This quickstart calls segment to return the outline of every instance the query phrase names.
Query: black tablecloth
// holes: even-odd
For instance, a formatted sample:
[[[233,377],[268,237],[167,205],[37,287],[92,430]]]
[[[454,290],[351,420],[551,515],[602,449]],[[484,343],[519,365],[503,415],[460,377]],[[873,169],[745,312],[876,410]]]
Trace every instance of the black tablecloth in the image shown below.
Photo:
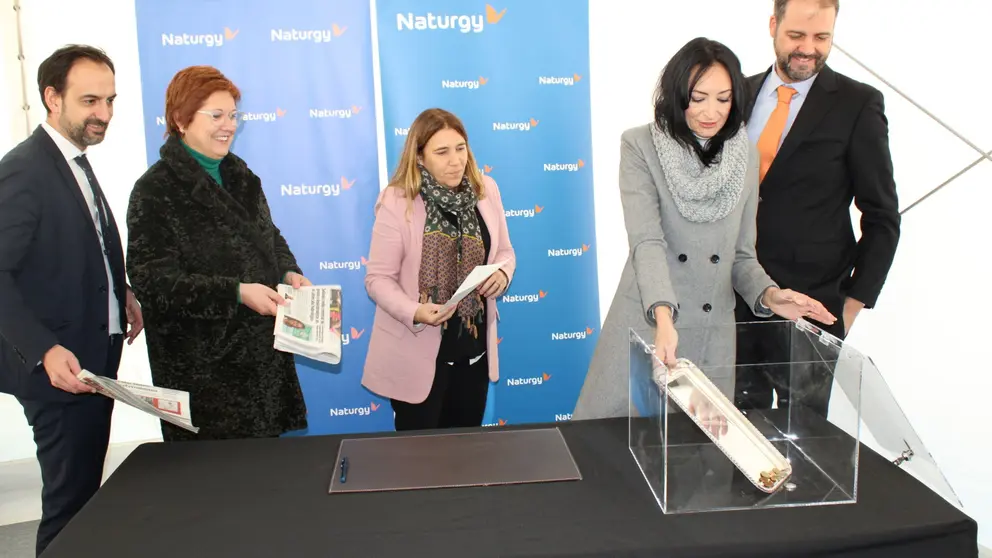
[[[340,436],[334,436],[142,445],[135,450],[43,555],[47,558],[90,556],[194,557],[427,556],[479,557],[638,556],[689,557],[933,557],[977,557],[977,523],[868,448],[862,448],[858,504],[664,516],[627,448],[626,419],[564,423],[559,424],[584,478],[573,482],[359,494],[327,494]]]

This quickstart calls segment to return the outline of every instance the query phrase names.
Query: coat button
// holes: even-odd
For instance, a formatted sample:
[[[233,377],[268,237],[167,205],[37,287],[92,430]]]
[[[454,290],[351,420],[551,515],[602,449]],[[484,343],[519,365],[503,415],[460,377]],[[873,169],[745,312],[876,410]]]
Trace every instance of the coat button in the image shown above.
[[[719,263],[720,259],[718,255],[712,255],[710,259],[711,262],[714,263],[714,264]]]
[[[687,261],[687,257],[685,254],[681,254],[678,256],[678,260],[683,263]]]
[[[107,293],[107,288],[106,286],[102,286],[99,288],[99,292],[102,293]]]
[[[100,326],[100,330],[102,331],[106,331],[107,329],[107,324],[101,324]]]
[[[704,312],[709,312],[713,309],[712,308],[711,304],[707,303],[705,303],[702,308]]]

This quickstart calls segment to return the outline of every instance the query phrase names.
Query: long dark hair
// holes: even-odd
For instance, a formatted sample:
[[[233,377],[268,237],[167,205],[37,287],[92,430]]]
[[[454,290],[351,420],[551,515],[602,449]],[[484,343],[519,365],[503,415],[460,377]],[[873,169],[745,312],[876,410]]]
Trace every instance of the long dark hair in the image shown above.
[[[659,79],[654,98],[654,116],[656,125],[685,147],[693,149],[704,165],[709,166],[720,153],[726,140],[735,135],[745,120],[746,86],[739,59],[728,47],[716,41],[700,37],[690,41],[680,49],[666,65]],[[689,105],[691,94],[703,73],[715,64],[721,64],[730,75],[732,86],[732,99],[727,121],[720,131],[703,146],[697,141],[685,118],[685,111]],[[698,68],[694,75],[692,71]]]

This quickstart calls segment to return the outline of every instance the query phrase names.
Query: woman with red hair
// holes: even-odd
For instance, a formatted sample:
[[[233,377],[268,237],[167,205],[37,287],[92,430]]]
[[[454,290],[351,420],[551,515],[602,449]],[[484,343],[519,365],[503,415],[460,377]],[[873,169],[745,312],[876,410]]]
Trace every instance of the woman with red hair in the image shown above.
[[[167,139],[160,150],[160,159],[137,180],[131,195],[127,215],[128,237],[127,268],[133,289],[143,304],[150,367],[155,385],[189,391],[192,417],[201,430],[196,435],[162,421],[164,440],[268,437],[307,427],[306,410],[292,355],[273,349],[273,317],[281,300],[275,289],[276,284],[309,285],[279,229],[273,224],[259,178],[230,149],[239,119],[236,103],[241,99],[239,89],[218,70],[208,66],[193,66],[177,72],[166,90]]]

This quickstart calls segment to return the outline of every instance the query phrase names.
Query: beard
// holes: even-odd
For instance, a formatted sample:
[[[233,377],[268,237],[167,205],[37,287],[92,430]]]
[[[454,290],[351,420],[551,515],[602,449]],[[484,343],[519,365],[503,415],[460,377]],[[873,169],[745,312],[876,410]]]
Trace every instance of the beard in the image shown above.
[[[804,54],[795,51],[785,54],[781,54],[777,56],[777,64],[782,73],[794,82],[803,81],[819,73],[824,67],[826,62],[826,58],[818,52],[811,55]],[[811,69],[806,69],[796,70],[791,68],[791,62],[794,60],[811,61],[813,64]]]
[[[105,137],[105,133],[109,123],[93,116],[80,123],[73,123],[69,122],[63,117],[61,124],[68,137],[75,143],[80,146],[85,147],[101,143]],[[89,124],[99,128],[96,132],[88,129]]]

